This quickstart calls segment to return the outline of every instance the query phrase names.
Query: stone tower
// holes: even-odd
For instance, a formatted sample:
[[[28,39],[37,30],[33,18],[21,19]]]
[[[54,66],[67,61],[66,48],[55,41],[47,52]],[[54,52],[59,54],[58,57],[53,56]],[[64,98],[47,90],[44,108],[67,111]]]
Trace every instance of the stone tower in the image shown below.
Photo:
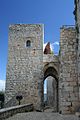
[[[60,44],[60,68],[59,83],[59,101],[60,109],[62,112],[63,113],[69,113],[74,112],[75,109],[76,111],[76,107],[78,103],[79,99],[78,85],[77,70],[77,51],[76,47],[77,49],[76,36],[76,32],[75,27],[67,26],[63,26],[61,29]]]
[[[22,95],[23,97],[22,103],[34,103],[35,106],[39,106],[41,103],[40,85],[42,81],[43,77],[42,68],[43,70],[43,25],[39,24],[18,24],[16,25],[10,25],[9,28],[9,41],[8,58],[7,72],[6,81],[6,85],[5,102],[8,103],[8,101],[12,100],[12,99],[16,98],[17,95]],[[10,102],[9,103],[10,105]]]
[[[75,8],[74,12],[75,18],[75,25],[74,27],[68,26],[64,26],[61,28],[60,45],[60,67],[59,84],[59,101],[60,109],[62,112],[63,113],[70,113],[78,111],[79,108],[80,110],[80,0],[74,0],[75,4]]]
[[[77,60],[78,74],[78,82],[79,86],[78,84],[79,88],[79,101],[80,99],[80,0],[75,0],[75,12],[74,10],[75,19],[76,23],[75,21],[76,25],[76,29],[77,33],[76,37],[77,45]]]
[[[74,26],[62,26],[60,30],[60,54],[58,55],[51,54],[49,42],[43,54],[43,25],[39,24],[23,24],[11,25],[9,28],[9,43],[8,58],[7,73],[6,80],[5,101],[8,106],[12,106],[17,105],[16,95],[22,95],[23,97],[21,104],[29,103],[33,103],[35,108],[39,108],[44,105],[43,98],[44,100],[43,90],[44,80],[50,76],[52,77],[53,82],[49,83],[48,89],[50,97],[48,97],[50,102],[53,106],[55,112],[59,111],[64,114],[73,113],[75,113],[78,109],[79,108],[80,110],[80,0],[75,0],[75,12],[74,10],[76,25]],[[52,86],[51,84],[53,84],[53,91],[49,90],[52,89]],[[52,97],[53,101],[49,99]],[[51,89],[50,86],[50,84],[51,85]]]

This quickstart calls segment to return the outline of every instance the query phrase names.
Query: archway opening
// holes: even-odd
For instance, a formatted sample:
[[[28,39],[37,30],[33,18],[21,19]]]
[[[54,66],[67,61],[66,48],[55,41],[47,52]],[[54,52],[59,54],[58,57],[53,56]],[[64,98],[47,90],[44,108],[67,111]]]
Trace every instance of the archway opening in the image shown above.
[[[52,108],[54,109],[52,110],[56,112],[57,110],[57,101],[56,103],[57,99],[57,83],[54,77],[50,76],[48,76],[44,81],[44,107],[48,108]]]
[[[52,108],[54,112],[57,112],[58,110],[58,76],[57,72],[53,67],[49,67],[49,69],[48,67],[44,73],[44,75],[43,88],[44,88],[43,95],[44,101],[43,99],[44,103],[44,107],[47,108]]]

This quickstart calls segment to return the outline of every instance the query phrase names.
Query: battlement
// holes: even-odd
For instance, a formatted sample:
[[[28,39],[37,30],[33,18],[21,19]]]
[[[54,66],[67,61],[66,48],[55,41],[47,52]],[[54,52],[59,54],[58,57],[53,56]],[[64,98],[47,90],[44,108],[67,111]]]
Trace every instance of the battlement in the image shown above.
[[[16,29],[19,30],[23,28],[27,28],[32,29],[33,27],[35,31],[36,28],[42,28],[43,29],[44,28],[44,24],[13,24],[9,25],[9,27],[10,31],[11,29],[14,30]]]
[[[59,29],[75,29],[75,25],[64,25]]]

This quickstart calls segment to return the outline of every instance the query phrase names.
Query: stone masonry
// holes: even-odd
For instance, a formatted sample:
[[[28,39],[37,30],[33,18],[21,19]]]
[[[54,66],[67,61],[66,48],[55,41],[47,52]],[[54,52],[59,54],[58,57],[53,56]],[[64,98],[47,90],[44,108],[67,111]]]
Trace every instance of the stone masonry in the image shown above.
[[[54,78],[51,76],[50,75],[47,79],[47,96],[48,102],[47,100],[48,104],[47,102],[48,106],[49,106],[53,108],[53,111],[57,111],[57,104],[56,106],[57,102],[57,94],[56,96],[57,91],[57,87],[55,78]],[[53,101],[54,101],[54,102],[53,103]]]
[[[76,47],[77,49],[76,36],[76,32],[74,27],[69,27],[63,26],[61,29],[60,45],[60,73],[59,86],[60,102],[60,108],[62,112],[68,111],[67,112],[67,113],[74,112],[74,110],[79,99],[78,90],[78,86],[77,71],[77,54]],[[72,109],[70,108],[73,107]]]
[[[79,92],[79,100],[80,98],[80,0],[75,0],[75,12],[74,10],[76,24],[77,36],[76,34],[77,46],[77,63],[78,67],[77,65],[78,69],[78,78]]]
[[[7,71],[7,75],[6,80],[7,78],[6,85],[5,102],[7,103],[12,97],[18,95],[22,95],[23,97],[22,103],[33,103],[38,106],[41,102],[40,89],[40,84],[42,80],[43,76],[43,71],[42,73],[43,65],[43,30],[43,25],[35,25],[37,24],[31,25],[33,24],[27,25],[22,24],[24,25],[16,24],[18,25],[10,25],[9,28],[9,41],[8,60]],[[29,46],[26,45],[28,40],[32,44]]]
[[[56,109],[55,113],[57,111],[61,113],[66,114],[74,113],[80,109],[80,0],[75,0],[75,8],[74,12],[75,18],[75,26],[62,26],[60,30],[60,50],[59,55],[55,55],[49,52],[45,52],[46,54],[43,53],[43,49],[44,33],[43,34],[44,29],[42,24],[24,24],[10,25],[9,28],[9,40],[8,59],[7,70],[6,79],[5,100],[5,106],[6,104],[9,106],[13,106],[17,104],[17,101],[13,102],[15,97],[15,100],[17,95],[22,95],[23,97],[21,104],[29,103],[33,103],[36,110],[37,109],[42,109],[44,106],[44,81],[47,77],[52,76],[54,80],[55,78],[54,86],[56,86],[56,92],[54,95],[54,89],[53,92],[53,98],[56,93],[56,101],[55,105]],[[55,102],[54,99],[52,104]]]

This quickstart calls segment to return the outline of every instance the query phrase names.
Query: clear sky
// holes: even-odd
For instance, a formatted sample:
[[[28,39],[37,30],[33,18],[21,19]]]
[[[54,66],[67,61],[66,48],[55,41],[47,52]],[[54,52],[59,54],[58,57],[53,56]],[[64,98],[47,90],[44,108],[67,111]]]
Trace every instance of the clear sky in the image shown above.
[[[50,41],[53,46],[54,44],[53,50],[54,48],[54,53],[58,53],[59,48],[60,32],[60,27],[63,25],[73,25],[74,23],[74,17],[73,13],[74,7],[74,0],[0,0],[0,82],[0,88],[4,83],[3,79],[4,81],[6,78],[6,68],[8,53],[8,28],[9,24],[26,23],[24,24],[39,23],[43,23],[45,27],[45,34],[44,41],[45,43],[49,41]]]

